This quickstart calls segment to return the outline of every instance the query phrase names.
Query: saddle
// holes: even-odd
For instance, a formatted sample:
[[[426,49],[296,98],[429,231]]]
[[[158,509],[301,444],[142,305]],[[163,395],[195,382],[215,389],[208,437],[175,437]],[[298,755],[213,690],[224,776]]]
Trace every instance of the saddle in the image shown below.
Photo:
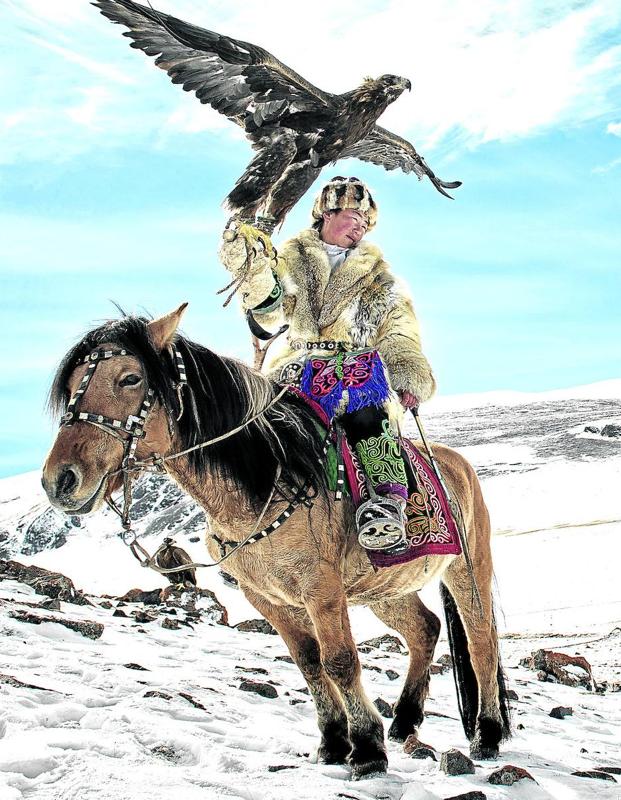
[[[408,477],[409,495],[405,510],[406,516],[405,527],[408,547],[401,552],[393,554],[376,550],[365,550],[372,565],[377,568],[406,563],[415,559],[432,555],[458,555],[462,552],[457,525],[448,500],[431,465],[411,440],[403,438],[400,443]],[[324,462],[330,490],[334,491],[337,501],[344,495],[349,495],[357,508],[370,497],[367,479],[356,453],[347,441],[344,430],[331,426],[327,415],[320,405],[300,391],[294,390],[316,413],[318,428],[326,437]]]

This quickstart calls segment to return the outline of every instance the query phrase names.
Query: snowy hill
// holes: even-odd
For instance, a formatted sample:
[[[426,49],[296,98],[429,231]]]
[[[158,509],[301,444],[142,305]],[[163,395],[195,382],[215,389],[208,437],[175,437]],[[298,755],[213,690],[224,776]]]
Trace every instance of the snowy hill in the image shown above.
[[[536,396],[499,393],[436,400],[423,410],[429,437],[458,448],[477,468],[492,515],[502,649],[510,686],[515,690],[514,723],[524,726],[504,748],[499,763],[478,765],[475,775],[447,777],[433,760],[415,761],[391,742],[389,776],[351,784],[346,768],[312,764],[317,737],[313,710],[296,667],[278,658],[287,652],[279,637],[242,632],[188,614],[183,608],[163,610],[148,622],[115,615],[116,601],[105,601],[102,595],[119,595],[136,586],[147,589],[165,586],[165,580],[142,569],[119,539],[117,519],[109,510],[84,519],[67,519],[48,508],[36,472],[0,481],[0,556],[60,571],[91,596],[92,607],[61,603],[60,611],[32,609],[43,599],[15,580],[0,582],[0,621],[4,637],[0,684],[5,700],[0,716],[0,798],[48,800],[234,797],[252,800],[341,797],[435,800],[478,789],[489,798],[621,798],[619,784],[570,774],[600,766],[621,767],[618,744],[621,734],[621,694],[609,691],[621,678],[621,603],[618,592],[618,567],[621,550],[621,504],[617,495],[621,472],[621,438],[600,432],[607,425],[621,424],[621,380]],[[141,542],[152,553],[164,535],[172,535],[196,560],[205,561],[203,513],[164,478],[150,476],[137,488],[133,514]],[[549,647],[571,654],[579,652],[592,663],[596,680],[609,683],[605,694],[538,681],[535,673],[517,665],[536,648]],[[458,715],[451,674],[434,674],[422,738],[439,752],[454,747],[468,752]],[[406,668],[405,655],[372,650],[363,656],[365,685],[372,699],[396,700]],[[225,585],[214,569],[199,572],[199,585],[212,589],[229,611],[229,625],[259,616],[237,591]],[[104,626],[101,637],[93,641],[50,620],[34,626],[22,620],[25,613],[97,622]],[[538,781],[503,787],[486,783],[492,770],[507,762],[523,767]],[[387,632],[365,609],[353,609],[352,618],[357,641]],[[272,699],[239,690],[243,677],[272,683],[278,695]],[[553,706],[573,706],[573,716],[557,721],[547,716]],[[423,592],[424,601],[437,611],[437,587]],[[162,628],[162,619],[173,616],[181,623],[178,629]],[[435,655],[448,651],[443,638]]]

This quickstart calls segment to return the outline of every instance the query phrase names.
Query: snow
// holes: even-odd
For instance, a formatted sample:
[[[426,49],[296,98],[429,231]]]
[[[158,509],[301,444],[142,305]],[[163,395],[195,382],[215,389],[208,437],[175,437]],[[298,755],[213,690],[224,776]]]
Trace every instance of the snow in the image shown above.
[[[64,546],[15,559],[60,571],[92,595],[93,607],[61,603],[61,612],[31,608],[43,599],[18,581],[0,582],[0,629],[3,641],[0,672],[39,689],[0,683],[0,800],[208,800],[219,798],[247,800],[327,800],[438,800],[479,789],[491,800],[620,800],[620,784],[574,776],[571,772],[621,764],[621,693],[609,689],[621,680],[621,600],[619,590],[621,453],[617,443],[586,440],[572,417],[563,428],[558,415],[572,397],[578,402],[606,400],[601,418],[619,419],[610,402],[621,396],[621,381],[610,382],[538,396],[500,393],[434,401],[436,417],[445,427],[447,411],[478,434],[462,437],[459,449],[479,468],[494,530],[497,618],[508,685],[518,693],[513,705],[514,737],[502,746],[498,762],[477,762],[475,775],[448,777],[439,768],[439,753],[453,747],[467,753],[467,742],[460,723],[451,671],[432,676],[427,718],[419,735],[438,751],[438,761],[410,759],[397,744],[389,741],[389,774],[352,783],[348,767],[314,764],[318,736],[314,710],[297,667],[276,658],[288,652],[278,636],[242,632],[206,621],[174,630],[161,628],[161,618],[140,625],[101,606],[102,594],[118,595],[137,585],[146,590],[164,585],[162,578],[141,568],[117,536],[118,523],[111,513],[97,514],[69,532]],[[584,656],[592,666],[596,683],[609,682],[606,694],[541,681],[518,661],[541,647]],[[0,481],[0,528],[13,530],[45,508],[37,472]],[[395,702],[408,666],[406,656],[376,649],[361,656],[364,683],[370,698]],[[259,616],[238,591],[225,585],[214,568],[200,571],[200,586],[212,589],[228,609],[230,624]],[[558,423],[554,433],[568,450],[549,447],[551,431],[546,425],[529,435],[506,436],[529,403],[544,404]],[[36,626],[15,620],[9,612],[19,609],[55,618],[96,621],[104,625],[102,638],[92,641],[51,621]],[[508,762],[527,769],[538,782],[523,781],[510,787],[489,785],[489,773]],[[359,642],[387,631],[365,608],[351,610],[353,633]],[[272,681],[279,695],[273,700],[239,690],[241,679]],[[510,415],[491,424],[477,415],[492,405]],[[181,541],[194,559],[207,560],[203,542]],[[421,592],[426,604],[440,612],[436,585]],[[558,721],[548,715],[558,705],[573,707],[573,715]],[[162,534],[141,539],[152,553]],[[441,638],[435,656],[449,651],[446,639]],[[399,672],[399,680],[389,680],[386,670]],[[584,424],[596,424],[597,415],[585,417]],[[182,693],[205,706],[197,709]],[[154,690],[171,697],[144,696]],[[147,669],[129,669],[131,662]]]

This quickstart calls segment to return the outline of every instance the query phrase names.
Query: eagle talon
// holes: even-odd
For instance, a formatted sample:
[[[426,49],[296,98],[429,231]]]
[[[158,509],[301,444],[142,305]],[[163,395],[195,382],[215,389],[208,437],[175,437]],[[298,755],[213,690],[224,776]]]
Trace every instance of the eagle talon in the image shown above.
[[[254,258],[260,254],[261,247],[264,255],[271,259],[276,259],[277,255],[275,248],[268,234],[253,225],[243,222],[238,223],[235,233],[235,238],[241,237],[244,241],[248,259],[250,264]],[[225,233],[232,228],[226,228]]]

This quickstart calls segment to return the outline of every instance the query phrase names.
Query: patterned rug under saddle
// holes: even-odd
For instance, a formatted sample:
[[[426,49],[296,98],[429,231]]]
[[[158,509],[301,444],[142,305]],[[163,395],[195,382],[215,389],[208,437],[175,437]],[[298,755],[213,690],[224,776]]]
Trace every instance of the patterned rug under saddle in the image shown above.
[[[366,550],[368,557],[374,568],[387,567],[408,562],[418,558],[433,555],[458,555],[462,552],[457,525],[445,494],[432,467],[427,460],[410,440],[403,438],[401,444],[410,490],[406,508],[406,533],[409,543],[409,549],[397,555],[389,555],[380,551]],[[337,491],[339,465],[343,465],[346,481],[345,487],[356,506],[369,498],[366,479],[357,456],[343,436],[339,437],[340,453],[337,458],[337,444],[335,435],[326,453],[326,466],[330,488]],[[308,398],[303,392],[298,392],[300,396],[313,408],[324,431],[328,429],[329,421],[327,414],[319,405]]]

